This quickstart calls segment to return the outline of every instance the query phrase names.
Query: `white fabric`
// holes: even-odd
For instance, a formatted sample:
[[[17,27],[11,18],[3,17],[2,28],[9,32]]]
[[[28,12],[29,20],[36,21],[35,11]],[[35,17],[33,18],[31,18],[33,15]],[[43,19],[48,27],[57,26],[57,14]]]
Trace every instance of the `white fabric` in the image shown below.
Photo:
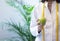
[[[46,23],[44,27],[45,28],[45,41],[56,41],[56,36],[55,33],[56,33],[56,23],[55,23],[56,22],[56,2],[54,2],[52,3],[52,10],[51,10],[52,12],[50,13],[47,6],[47,2],[45,3],[45,17],[46,17]],[[42,41],[42,33],[38,34],[38,27],[36,21],[39,18],[41,17],[42,14],[42,5],[43,3],[40,2],[34,9],[31,15],[32,17],[31,17],[30,31],[31,31],[31,33],[33,36],[36,36],[36,38],[35,41]],[[60,8],[59,8],[59,30],[60,30]],[[59,39],[60,39],[60,32],[59,32]],[[60,4],[59,4],[59,7],[60,7]],[[60,41],[60,40],[59,41]]]

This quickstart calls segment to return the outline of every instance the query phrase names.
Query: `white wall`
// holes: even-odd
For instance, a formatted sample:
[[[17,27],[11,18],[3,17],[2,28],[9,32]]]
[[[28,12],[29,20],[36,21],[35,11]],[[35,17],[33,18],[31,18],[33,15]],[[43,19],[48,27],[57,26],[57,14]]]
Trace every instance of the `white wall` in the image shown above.
[[[20,15],[19,11],[18,11],[12,7],[8,5],[5,1],[6,0],[0,0],[0,40],[6,38],[8,38],[12,36],[16,36],[15,35],[13,32],[9,32],[6,30],[10,27],[5,26],[5,28],[3,24],[2,26],[3,22],[6,22],[10,20],[10,17],[13,21],[18,22],[20,22],[21,18],[20,20]],[[3,28],[2,29],[2,27],[3,27]]]
[[[39,4],[39,0],[23,0],[24,4],[29,5],[34,5],[35,6],[38,2]]]

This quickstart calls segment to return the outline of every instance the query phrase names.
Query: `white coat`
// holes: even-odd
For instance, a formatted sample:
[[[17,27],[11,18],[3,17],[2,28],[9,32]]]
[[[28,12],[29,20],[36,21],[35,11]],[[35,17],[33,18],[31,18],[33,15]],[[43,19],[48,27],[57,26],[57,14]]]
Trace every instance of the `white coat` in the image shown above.
[[[53,2],[52,5],[51,13],[49,12],[51,11],[49,11],[47,6],[48,2],[45,2],[45,11],[44,15],[45,13],[46,23],[44,27],[45,31],[45,41],[56,41],[56,2]],[[40,2],[41,3],[37,4],[33,11],[31,15],[31,19],[30,28],[31,34],[36,37],[35,41],[42,41],[42,33],[38,33],[38,26],[36,20],[41,17],[42,13],[42,4],[44,3]],[[59,41],[60,41],[60,3],[59,6],[59,13],[58,11],[59,15]]]

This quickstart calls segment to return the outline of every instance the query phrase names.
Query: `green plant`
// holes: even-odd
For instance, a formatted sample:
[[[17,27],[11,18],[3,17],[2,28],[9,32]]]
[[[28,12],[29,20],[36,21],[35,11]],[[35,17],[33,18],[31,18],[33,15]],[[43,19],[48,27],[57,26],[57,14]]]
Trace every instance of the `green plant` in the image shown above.
[[[7,23],[4,23],[12,27],[13,28],[8,30],[10,31],[14,31],[17,35],[18,34],[20,38],[21,36],[22,41],[34,41],[35,37],[31,35],[30,30],[30,23],[31,15],[30,17],[31,13],[32,9],[33,11],[34,6],[29,6],[31,7],[24,5],[20,4],[16,1],[11,0],[6,2],[11,6],[15,8],[19,11],[21,12],[21,14],[23,17],[25,21],[25,25],[21,26],[21,24],[19,23],[17,24],[12,21]],[[19,5],[16,5],[17,4]],[[25,30],[25,28],[26,28],[26,29]]]

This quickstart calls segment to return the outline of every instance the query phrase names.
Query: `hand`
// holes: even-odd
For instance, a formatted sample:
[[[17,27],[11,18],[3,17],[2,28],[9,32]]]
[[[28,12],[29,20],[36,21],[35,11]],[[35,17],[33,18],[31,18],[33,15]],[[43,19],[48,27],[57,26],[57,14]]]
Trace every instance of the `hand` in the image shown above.
[[[37,23],[38,27],[38,33],[40,33],[43,27],[43,25],[42,24],[38,22],[39,20],[38,18]]]

